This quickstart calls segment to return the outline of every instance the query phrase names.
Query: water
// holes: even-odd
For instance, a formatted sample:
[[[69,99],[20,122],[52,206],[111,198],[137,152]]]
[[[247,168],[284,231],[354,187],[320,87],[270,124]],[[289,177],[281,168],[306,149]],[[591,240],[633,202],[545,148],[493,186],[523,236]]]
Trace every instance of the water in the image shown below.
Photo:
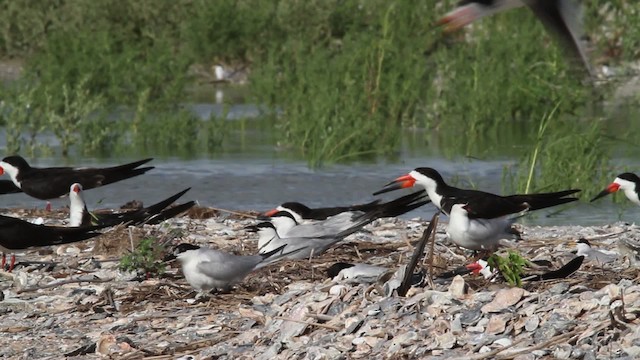
[[[415,133],[408,132],[397,163],[360,163],[330,166],[316,171],[309,169],[305,161],[274,145],[274,133],[251,129],[251,123],[257,123],[259,119],[249,121],[248,129],[241,136],[236,133],[239,143],[230,145],[224,153],[187,159],[174,157],[155,157],[151,165],[157,167],[145,175],[85,192],[85,198],[90,209],[101,208],[116,208],[130,200],[141,200],[146,204],[154,203],[187,187],[192,188],[181,201],[196,200],[202,205],[234,210],[268,210],[285,201],[300,201],[312,207],[342,205],[367,202],[377,198],[370,195],[395,178],[417,167],[432,167],[440,171],[445,179],[462,187],[471,187],[500,194],[504,166],[513,166],[515,159],[503,156],[495,159],[479,160],[465,158],[449,159],[444,157],[437,144],[415,141]],[[622,220],[632,222],[639,218],[640,208],[633,206],[626,200],[621,204],[614,204],[607,198],[592,204],[585,198],[579,202],[549,210],[536,211],[522,220],[529,224],[552,225],[600,225]],[[53,156],[27,160],[34,166],[110,166],[140,159],[141,156],[103,158],[99,159],[78,157],[67,159]],[[0,197],[0,207],[42,207],[45,203],[22,194],[11,194]],[[248,105],[236,105],[229,108],[229,121],[243,117],[258,117],[259,108]],[[208,118],[211,112],[222,113],[222,106],[218,104],[197,104],[189,107],[203,118]],[[433,205],[427,205],[404,216],[430,218],[434,211]],[[402,196],[407,190],[384,194],[384,200]],[[57,143],[53,137],[45,134],[40,138],[55,147]],[[67,206],[67,198],[52,201],[54,207]],[[630,159],[618,159],[628,165],[638,164]],[[5,135],[0,133],[0,147],[4,146]]]

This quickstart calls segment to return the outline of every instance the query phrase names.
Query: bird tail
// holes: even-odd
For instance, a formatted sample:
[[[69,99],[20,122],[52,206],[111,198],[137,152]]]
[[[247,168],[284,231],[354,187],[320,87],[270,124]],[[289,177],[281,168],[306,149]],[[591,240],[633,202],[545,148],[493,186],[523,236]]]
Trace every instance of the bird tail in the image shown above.
[[[148,220],[144,222],[147,224],[154,225],[166,220],[174,217],[188,210],[196,204],[195,201],[189,201],[189,202],[182,204],[177,205],[168,209],[163,210],[157,216],[153,216]]]
[[[261,254],[259,254],[263,259],[261,263],[255,268],[257,269],[266,266],[281,260],[285,258],[290,255],[294,254],[301,251],[308,247],[300,247],[295,249],[291,251],[285,252],[284,251],[288,244],[284,244],[277,248],[268,252]]]
[[[581,191],[580,189],[572,189],[556,192],[536,194],[528,194],[507,196],[508,198],[512,198],[524,203],[525,201],[529,206],[529,210],[536,210],[568,203],[579,200],[575,197],[566,197]]]
[[[148,167],[138,168],[140,166],[154,159],[153,158],[149,158],[134,162],[117,166],[112,167],[105,169],[104,174],[104,180],[102,181],[102,185],[105,185],[122,180],[141,175],[154,168],[153,166]]]
[[[168,198],[157,203],[149,206],[146,209],[148,213],[155,215],[159,213],[173,203],[188,191],[192,188],[189,187],[173,195]]]
[[[100,228],[100,226],[92,226],[86,227],[65,228],[61,227],[55,229],[56,236],[52,238],[34,238],[35,243],[30,244],[30,246],[42,246],[59,245],[77,242],[90,239],[100,235],[102,233],[94,231]]]

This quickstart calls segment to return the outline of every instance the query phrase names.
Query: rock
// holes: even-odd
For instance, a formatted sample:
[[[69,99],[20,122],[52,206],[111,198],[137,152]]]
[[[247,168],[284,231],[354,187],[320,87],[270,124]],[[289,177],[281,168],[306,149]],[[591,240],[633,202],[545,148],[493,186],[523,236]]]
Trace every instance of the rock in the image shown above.
[[[495,296],[493,301],[483,306],[480,310],[484,313],[499,312],[510,306],[517,304],[521,300],[524,295],[525,291],[520,288],[511,288],[509,289],[503,289],[498,291]]]

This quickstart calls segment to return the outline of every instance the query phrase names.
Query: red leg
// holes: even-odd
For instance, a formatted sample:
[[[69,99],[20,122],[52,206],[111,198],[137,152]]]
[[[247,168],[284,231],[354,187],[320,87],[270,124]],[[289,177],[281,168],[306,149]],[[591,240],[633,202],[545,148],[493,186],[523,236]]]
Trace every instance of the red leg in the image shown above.
[[[11,257],[11,259],[8,272],[12,272],[13,269],[15,264],[16,259],[15,254],[12,254]]]
[[[45,209],[48,213],[49,212],[52,210],[52,206],[50,202],[47,202],[46,207],[45,205]]]

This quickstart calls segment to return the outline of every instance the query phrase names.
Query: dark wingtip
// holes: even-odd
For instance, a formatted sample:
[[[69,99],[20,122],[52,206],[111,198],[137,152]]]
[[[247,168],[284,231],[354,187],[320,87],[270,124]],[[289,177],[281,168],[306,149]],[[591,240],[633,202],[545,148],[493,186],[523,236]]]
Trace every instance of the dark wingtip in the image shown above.
[[[377,195],[397,190],[402,189],[402,184],[394,181],[393,181],[383,187],[382,189],[377,191],[373,193],[374,196]]]
[[[591,198],[590,202],[593,202],[605,196],[610,194],[610,192],[606,189],[602,191],[592,199]]]

